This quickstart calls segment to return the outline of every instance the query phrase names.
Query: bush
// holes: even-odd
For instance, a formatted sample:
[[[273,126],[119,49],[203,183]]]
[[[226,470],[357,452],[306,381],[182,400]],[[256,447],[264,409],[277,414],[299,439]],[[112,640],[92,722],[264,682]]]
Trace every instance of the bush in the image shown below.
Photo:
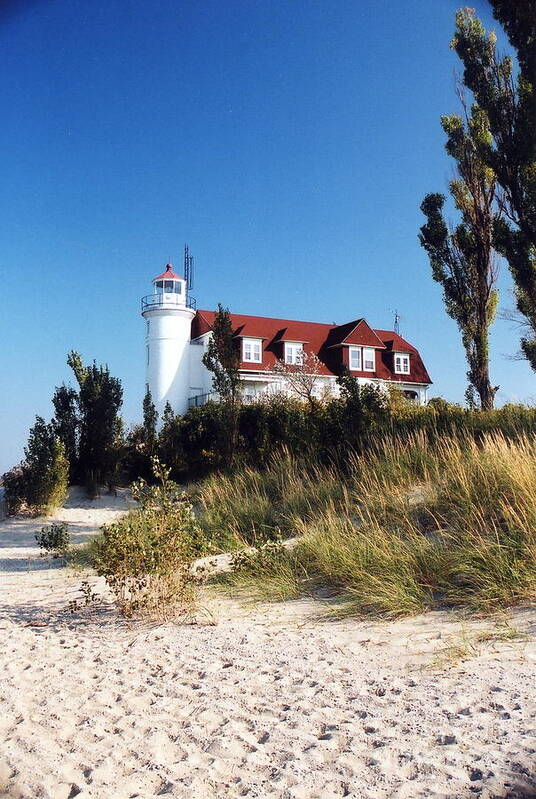
[[[8,512],[15,513],[26,507],[34,514],[48,513],[53,509],[61,505],[66,499],[68,487],[69,465],[65,455],[65,447],[56,435],[52,424],[46,424],[41,417],[36,417],[36,422],[30,431],[24,462],[3,476]]]
[[[7,513],[11,515],[19,513],[23,508],[26,503],[26,495],[27,489],[25,475],[21,464],[12,468],[2,476],[2,480],[4,488]]]
[[[40,548],[48,552],[52,553],[55,558],[65,555],[69,549],[70,543],[70,535],[68,531],[68,525],[65,523],[58,523],[42,528],[40,532],[35,533],[35,538]]]
[[[374,450],[382,439],[394,437],[406,438],[419,432],[430,441],[444,435],[462,440],[469,439],[479,441],[488,433],[499,432],[512,441],[525,434],[536,434],[536,409],[517,405],[507,405],[495,411],[472,411],[437,398],[426,407],[416,406],[404,400],[398,390],[387,394],[375,386],[360,386],[352,376],[339,379],[340,397],[312,405],[281,395],[274,395],[239,408],[238,429],[233,471],[249,466],[256,468],[269,464],[275,454],[284,450],[304,464],[325,465],[335,464],[343,471],[355,453],[365,455]],[[162,460],[170,465],[175,480],[197,479],[218,471],[229,471],[225,456],[228,441],[226,412],[222,404],[211,402],[201,407],[192,409],[182,417],[170,417],[162,428],[156,447]]]
[[[131,511],[115,523],[102,527],[102,534],[96,541],[94,547],[94,565],[98,574],[104,577],[114,596],[122,613],[128,616],[139,614],[154,614],[166,618],[173,615],[189,613],[195,605],[196,579],[190,569],[191,561],[208,551],[207,542],[195,520],[192,506],[186,496],[175,483],[169,481],[167,471],[157,463],[161,480],[161,485],[150,487],[143,480],[133,487],[133,496],[140,500],[141,507]]]

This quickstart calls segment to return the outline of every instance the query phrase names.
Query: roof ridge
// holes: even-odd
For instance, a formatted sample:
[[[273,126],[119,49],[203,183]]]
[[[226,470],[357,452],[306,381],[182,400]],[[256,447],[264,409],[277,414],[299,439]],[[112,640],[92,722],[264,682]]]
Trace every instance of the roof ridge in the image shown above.
[[[365,320],[370,329],[375,330],[367,321],[365,317],[359,317],[355,319],[336,324],[296,319],[286,319],[278,317],[270,317],[253,314],[247,314],[231,311],[229,312],[231,317],[236,316],[244,317],[254,319],[260,319],[288,324],[299,324],[316,325],[329,328],[334,329],[350,325],[356,325]],[[216,311],[207,309],[200,309],[197,312],[201,314],[207,313],[215,315]]]

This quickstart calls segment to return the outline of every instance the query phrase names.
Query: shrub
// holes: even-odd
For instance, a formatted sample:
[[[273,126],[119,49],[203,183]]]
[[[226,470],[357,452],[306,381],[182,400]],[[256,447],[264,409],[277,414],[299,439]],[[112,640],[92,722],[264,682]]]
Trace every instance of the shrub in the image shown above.
[[[35,538],[40,548],[48,552],[52,553],[55,558],[65,555],[69,549],[70,543],[70,535],[68,531],[68,526],[65,522],[43,527],[40,532],[35,533]]]
[[[39,415],[30,431],[28,443],[25,449],[25,461],[3,476],[7,506],[10,513],[15,513],[27,506],[35,515],[49,512],[63,503],[67,495],[69,469],[64,446],[55,433],[53,426],[45,423]]]
[[[191,503],[177,485],[169,480],[167,471],[156,462],[161,479],[161,485],[150,487],[143,480],[133,487],[133,497],[140,499],[141,507],[131,511],[115,523],[103,527],[101,536],[96,540],[94,550],[94,565],[99,575],[104,577],[114,596],[122,613],[128,616],[145,613],[166,617],[190,612],[195,603],[196,579],[190,569],[191,561],[208,551],[207,542],[195,520]]]
[[[26,483],[25,474],[21,464],[14,467],[2,476],[2,480],[4,488],[7,513],[11,515],[19,513],[26,503]]]
[[[305,465],[336,465],[343,471],[355,453],[366,455],[375,450],[382,439],[396,437],[406,439],[415,433],[420,433],[430,441],[444,435],[462,440],[480,441],[488,433],[499,432],[512,441],[524,434],[536,434],[536,409],[517,405],[507,405],[495,411],[472,411],[438,398],[425,407],[416,406],[404,400],[398,390],[387,394],[375,386],[360,386],[353,377],[345,376],[339,379],[340,397],[310,404],[282,395],[273,395],[238,409],[238,428],[233,471],[241,470],[246,466],[257,468],[269,464],[274,456],[283,449]],[[217,471],[229,471],[225,456],[228,445],[228,419],[223,403],[210,402],[179,417],[170,416],[158,436],[157,449],[163,461],[170,464],[174,479],[197,479]]]

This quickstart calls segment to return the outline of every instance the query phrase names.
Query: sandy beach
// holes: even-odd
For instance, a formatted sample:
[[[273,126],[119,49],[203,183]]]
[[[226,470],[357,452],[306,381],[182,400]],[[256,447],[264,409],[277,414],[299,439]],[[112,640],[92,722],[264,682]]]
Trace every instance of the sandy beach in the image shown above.
[[[282,797],[290,799],[345,797],[536,797],[536,609],[519,607],[500,619],[463,620],[459,614],[437,612],[395,622],[319,619],[319,603],[304,601],[252,607],[207,591],[198,623],[154,625],[124,620],[116,612],[97,577],[89,578],[103,599],[71,615],[67,603],[78,596],[83,576],[51,559],[40,557],[32,535],[47,521],[16,518],[0,522],[0,795],[25,799],[185,797]],[[54,516],[69,523],[74,542],[81,542],[126,509],[125,494],[89,502],[73,491],[69,503]]]

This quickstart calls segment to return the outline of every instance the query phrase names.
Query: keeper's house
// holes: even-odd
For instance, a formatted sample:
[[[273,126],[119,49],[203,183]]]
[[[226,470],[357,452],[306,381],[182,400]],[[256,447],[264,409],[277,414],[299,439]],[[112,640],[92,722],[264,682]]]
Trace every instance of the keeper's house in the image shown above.
[[[409,400],[425,406],[431,380],[417,349],[394,331],[373,329],[363,317],[338,325],[231,314],[233,329],[241,361],[240,366],[244,399],[251,402],[267,393],[288,392],[289,388],[280,372],[273,372],[277,361],[300,367],[304,353],[315,353],[320,360],[315,388],[319,396],[338,393],[337,376],[346,373],[355,376],[360,384],[395,385]],[[188,281],[174,271],[169,263],[164,272],[153,279],[153,293],[142,299],[142,314],[146,321],[146,381],[157,409],[160,413],[168,401],[176,413],[184,413],[191,407],[216,398],[212,392],[212,376],[201,361],[211,335],[215,312],[195,309],[195,302],[188,292]]]

